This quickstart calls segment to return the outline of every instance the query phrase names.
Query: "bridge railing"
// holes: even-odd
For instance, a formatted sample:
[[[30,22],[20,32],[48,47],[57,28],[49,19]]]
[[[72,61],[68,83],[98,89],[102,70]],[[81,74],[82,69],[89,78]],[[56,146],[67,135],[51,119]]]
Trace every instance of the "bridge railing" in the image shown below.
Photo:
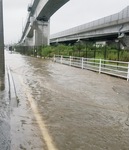
[[[119,77],[127,79],[128,82],[129,80],[129,62],[116,61],[110,60],[99,59],[89,58],[78,57],[68,56],[58,55],[54,55],[54,61],[59,63],[64,64],[71,66],[80,68],[94,71],[101,73],[103,73]]]

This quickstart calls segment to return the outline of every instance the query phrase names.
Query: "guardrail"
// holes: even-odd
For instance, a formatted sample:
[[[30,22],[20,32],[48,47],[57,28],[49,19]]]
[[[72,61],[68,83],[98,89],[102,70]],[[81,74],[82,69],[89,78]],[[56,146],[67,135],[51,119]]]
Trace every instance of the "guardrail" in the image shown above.
[[[116,61],[110,60],[99,59],[89,58],[78,57],[68,56],[58,55],[54,55],[54,62],[59,62],[57,63],[65,64],[71,66],[77,67],[79,68],[86,69],[94,71],[101,73],[103,73],[119,77],[127,79],[128,82],[129,80],[129,62]]]

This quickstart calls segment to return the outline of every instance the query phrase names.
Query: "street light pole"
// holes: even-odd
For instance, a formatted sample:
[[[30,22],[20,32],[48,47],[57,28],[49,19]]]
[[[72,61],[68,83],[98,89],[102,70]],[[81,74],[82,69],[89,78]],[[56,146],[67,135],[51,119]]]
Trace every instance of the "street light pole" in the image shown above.
[[[4,1],[0,0],[0,77],[3,77],[5,73],[5,67],[4,52],[4,40],[3,25],[3,2]]]

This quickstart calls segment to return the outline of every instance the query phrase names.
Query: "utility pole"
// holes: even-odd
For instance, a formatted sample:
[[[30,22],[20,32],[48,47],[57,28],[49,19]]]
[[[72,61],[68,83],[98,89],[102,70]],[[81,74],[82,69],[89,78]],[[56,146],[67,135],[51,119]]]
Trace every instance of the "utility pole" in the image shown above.
[[[3,4],[2,0],[0,0],[0,77],[4,75],[5,73],[5,63],[4,60],[5,62],[4,57],[4,39],[3,26]]]

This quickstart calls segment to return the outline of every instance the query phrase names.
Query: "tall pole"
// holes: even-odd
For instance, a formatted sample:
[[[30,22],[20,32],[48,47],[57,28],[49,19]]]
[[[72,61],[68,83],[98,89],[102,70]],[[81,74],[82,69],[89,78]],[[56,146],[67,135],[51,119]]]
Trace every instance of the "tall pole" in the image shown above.
[[[4,40],[3,25],[3,4],[2,0],[0,0],[0,77],[3,77],[5,73],[5,63],[4,60],[5,62],[4,57]]]

